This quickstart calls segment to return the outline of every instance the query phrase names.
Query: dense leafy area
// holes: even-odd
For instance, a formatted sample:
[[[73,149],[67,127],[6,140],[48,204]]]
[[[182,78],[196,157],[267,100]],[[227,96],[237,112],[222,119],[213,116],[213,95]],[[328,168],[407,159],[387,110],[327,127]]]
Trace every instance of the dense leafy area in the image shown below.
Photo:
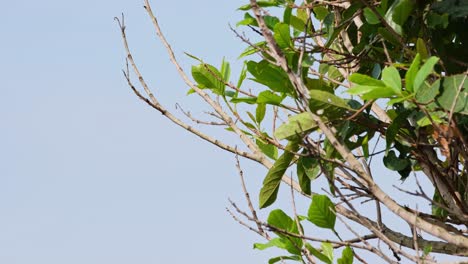
[[[245,96],[237,91],[227,91],[225,83],[229,82],[229,64],[224,60],[220,69],[203,62],[192,68],[192,74],[200,89],[209,89],[232,105],[243,104],[255,105],[255,114],[248,113],[251,122],[243,121],[246,128],[254,132],[244,132],[254,138],[264,154],[276,161],[266,176],[260,194],[260,209],[269,206],[275,202],[283,175],[290,166],[295,165],[300,186],[304,194],[311,194],[311,183],[321,172],[332,180],[334,165],[325,161],[318,156],[345,161],[334,149],[327,140],[323,141],[324,153],[312,153],[302,144],[304,139],[319,130],[309,111],[320,115],[323,120],[335,126],[338,135],[350,150],[360,149],[367,159],[370,154],[368,145],[371,139],[377,136],[385,137],[386,147],[383,162],[388,169],[398,172],[404,180],[413,171],[420,171],[425,158],[422,149],[430,146],[430,152],[437,152],[442,170],[448,170],[455,164],[462,164],[466,161],[460,150],[449,148],[453,143],[463,141],[468,131],[468,82],[465,82],[468,57],[466,24],[468,12],[467,1],[441,1],[383,0],[374,4],[368,4],[364,1],[352,1],[345,10],[340,10],[332,5],[307,3],[296,4],[292,1],[269,0],[257,2],[260,7],[276,7],[283,11],[283,16],[264,15],[264,20],[278,46],[285,55],[289,68],[300,75],[310,94],[308,111],[291,111],[287,120],[273,131],[261,128],[266,114],[272,107],[292,110],[284,103],[299,100],[300,96],[284,69],[272,62],[266,42],[252,44],[241,54],[241,58],[258,54],[262,60],[247,60],[237,84],[239,89],[247,77],[265,88],[254,95]],[[304,245],[319,259],[326,263],[332,263],[333,252],[326,243],[322,244],[322,251],[303,244],[302,240],[278,233],[278,237],[265,244],[256,244],[254,248],[263,249],[274,246],[287,250],[293,256],[274,258],[270,263],[285,259],[299,260],[300,250]],[[335,215],[333,202],[326,195],[313,195],[308,215],[305,219],[322,228],[334,229]],[[296,234],[300,224],[280,210],[273,210],[267,222],[277,228]],[[466,203],[466,170],[458,170],[452,176],[453,185]],[[373,116],[367,103],[376,101],[382,105],[386,104],[389,120],[381,120]],[[256,19],[250,11],[252,6],[248,4],[238,8],[246,12],[245,18],[236,25],[260,28]],[[337,263],[352,263],[353,251],[346,247]],[[285,140],[289,142],[282,155],[278,157],[278,148],[270,142]],[[312,45],[303,39],[320,36],[324,45]],[[440,217],[446,217],[448,212],[435,205],[433,214]],[[340,69],[351,68],[353,73],[348,78],[348,84]],[[345,48],[342,32],[347,35],[351,50]],[[339,90],[350,85],[346,96]],[[364,23],[358,27],[355,18],[359,18]],[[309,72],[319,69],[314,75]],[[295,153],[303,153],[299,158]]]

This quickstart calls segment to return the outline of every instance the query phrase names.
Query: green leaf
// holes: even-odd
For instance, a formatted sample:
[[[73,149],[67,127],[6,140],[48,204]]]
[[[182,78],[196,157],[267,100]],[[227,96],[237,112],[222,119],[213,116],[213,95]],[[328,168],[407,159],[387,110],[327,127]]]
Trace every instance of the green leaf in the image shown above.
[[[324,6],[317,6],[313,8],[313,13],[314,13],[316,18],[321,21],[327,16],[329,12],[327,8]]]
[[[283,3],[284,3],[284,1],[272,0],[258,0],[257,2],[258,6],[262,7],[266,7],[279,6]],[[238,8],[238,10],[241,10],[246,11],[251,9],[252,8],[250,4],[246,4]]]
[[[247,71],[246,64],[244,63],[241,71],[237,85],[237,88],[240,88],[242,84],[246,77],[247,73]],[[238,91],[237,92],[238,94]]]
[[[321,245],[322,251],[325,256],[332,261],[333,261],[334,257],[333,251],[333,247],[331,243],[326,242],[322,242]]]
[[[385,85],[385,83],[383,81],[377,80],[373,78],[363,74],[358,73],[354,73],[349,77],[349,81],[355,84],[366,86],[380,86],[384,87]]]
[[[265,116],[266,110],[266,104],[264,103],[258,103],[258,99],[257,97],[257,101],[256,116],[255,116],[258,123],[260,124],[263,120]]]
[[[451,111],[453,107],[454,112],[463,114],[468,115],[468,79],[465,74],[459,74],[443,78],[442,88],[443,86],[443,91],[440,97],[437,98],[437,102],[446,110]]]
[[[399,0],[397,5],[395,7],[392,17],[393,21],[397,24],[401,26],[403,26],[410,14],[413,12],[416,2],[415,0]]]
[[[401,79],[398,71],[395,67],[391,66],[387,67],[386,66],[382,72],[382,80],[385,84],[385,85],[389,87],[393,90],[395,94],[401,95],[402,90],[401,83]]]
[[[259,94],[257,98],[257,103],[262,104],[280,105],[283,99],[283,97],[279,96],[274,93],[270,91],[267,90],[260,93]]]
[[[263,182],[263,186],[260,191],[260,199],[259,197],[260,208],[264,208],[272,204],[276,199],[282,177],[286,171],[295,155],[292,152],[298,151],[298,144],[294,142],[289,142],[284,153],[278,158],[274,164],[270,169],[267,174]]]
[[[290,29],[288,24],[283,23],[279,23],[275,25],[274,30],[274,38],[276,41],[279,47],[284,48],[291,47],[292,45],[292,40],[290,34]]]
[[[240,21],[236,24],[236,26],[245,25],[258,26],[256,19],[247,12],[244,15],[244,19]]]
[[[268,264],[272,264],[276,263],[280,261],[287,260],[293,260],[300,261],[301,259],[301,257],[296,255],[292,255],[294,256],[280,256],[269,259]]]
[[[309,94],[312,99],[315,100],[331,105],[335,106],[349,110],[354,110],[350,107],[349,107],[345,100],[331,93],[325,91],[319,90],[314,90],[309,90]]]
[[[274,16],[270,16],[266,15],[262,18],[264,18],[265,23],[269,29],[274,30],[275,26],[281,21],[276,17]]]
[[[392,88],[384,86],[365,86],[357,85],[347,90],[348,93],[354,95],[361,95],[362,100],[369,100],[383,98],[389,98],[395,95],[395,93]]]
[[[418,37],[416,44],[416,50],[419,55],[420,53],[421,59],[426,60],[429,56],[426,46],[423,39],[419,38]]]
[[[413,85],[415,77],[419,69],[420,64],[421,60],[420,58],[420,54],[416,54],[416,55],[407,72],[405,76],[406,90],[411,93],[414,92]]]
[[[233,98],[229,101],[232,103],[239,103],[256,104],[257,102],[257,98],[255,97],[239,97],[237,98]]]
[[[221,81],[223,78],[221,74],[214,66],[207,64],[202,63],[196,66],[192,66],[192,75],[194,79],[198,84],[199,87],[203,89],[204,88],[212,89],[214,93],[221,94],[224,92],[224,83]]]
[[[255,243],[253,247],[254,249],[263,250],[268,249],[266,248],[277,247],[282,249],[286,249],[286,246],[283,239],[279,237],[277,237],[272,239],[266,243],[262,244],[263,243]]]
[[[444,118],[447,116],[445,112],[438,111],[436,112],[431,112],[430,115],[430,119],[428,116],[424,115],[419,119],[416,122],[419,127],[429,126],[433,126],[433,124],[440,124],[444,122],[442,118]]]
[[[440,79],[438,79],[431,85],[430,86],[424,83],[417,92],[415,96],[416,101],[420,102],[418,103],[426,104],[433,100],[439,93],[440,83]]]
[[[268,217],[267,222],[269,224],[280,229],[288,231],[292,229],[295,224],[295,223],[285,212],[280,209],[276,209],[272,211],[271,211]]]
[[[253,247],[254,249],[263,250],[273,247],[284,249],[293,254],[300,254],[300,250],[289,241],[288,238],[282,237],[276,237],[264,244],[260,243],[255,243]]]
[[[419,70],[416,75],[413,84],[413,88],[416,93],[418,90],[429,75],[432,73],[434,65],[439,61],[439,58],[433,56],[428,59]]]
[[[393,17],[395,13],[397,7],[400,1],[394,1],[393,3],[388,9],[384,17],[387,23],[394,31],[400,35],[402,34],[402,27],[393,20]]]
[[[365,9],[364,7],[364,16],[367,22],[372,25],[379,24],[380,22],[379,18],[378,17],[370,8],[366,7]]]
[[[251,46],[250,45],[239,55],[238,59],[240,59],[247,56],[254,54],[258,52],[267,45],[265,41],[261,41],[261,42],[256,43]]]
[[[226,81],[224,82],[229,82],[231,71],[229,62],[225,61],[225,59],[223,58],[221,66],[221,72],[222,80]]]
[[[311,194],[311,188],[310,183],[311,185],[311,180],[306,173],[305,170],[303,163],[303,161],[304,157],[300,157],[297,162],[297,171],[298,181],[302,191],[303,192],[309,195]]]
[[[429,255],[432,250],[432,246],[430,245],[426,245],[423,250],[423,255],[425,256]]]
[[[305,244],[305,245],[309,252],[314,256],[323,262],[328,264],[332,264],[332,260],[330,260],[327,256],[323,254],[318,250],[313,247],[308,243]]]
[[[449,24],[449,15],[446,13],[445,13],[441,15],[438,14],[433,12],[431,12],[427,15],[426,20],[427,18],[427,24],[429,28],[436,29],[440,28],[445,29]]]
[[[268,87],[272,90],[278,92],[287,93],[291,93],[294,89],[287,75],[282,69],[277,66],[275,66],[264,60],[258,63],[253,61],[247,62],[247,68],[250,73],[255,77],[253,80]]]
[[[270,225],[284,231],[295,234],[299,234],[298,229],[298,223],[290,217],[280,209],[276,209],[271,211],[266,222]],[[283,238],[287,239],[287,241],[291,243],[292,249],[288,252],[295,254],[300,253],[300,248],[302,248],[302,239],[296,237],[292,237],[282,232],[274,232],[279,236]]]
[[[410,162],[408,159],[403,159],[396,157],[396,155],[394,151],[392,149],[383,159],[384,165],[389,169],[395,171],[401,171],[405,169],[412,164]]]
[[[287,122],[278,127],[274,133],[275,137],[279,139],[283,139],[291,137],[307,131],[317,127],[317,126],[310,113],[304,112],[294,116],[290,117]]]
[[[261,140],[257,139],[256,142],[257,145],[264,154],[270,158],[274,160],[278,159],[277,158],[278,152],[277,148],[273,145],[268,143],[266,143]]]
[[[352,249],[348,246],[346,246],[344,250],[342,252],[342,257],[336,262],[339,264],[352,264],[353,262],[354,254]]]
[[[331,200],[325,195],[313,195],[311,204],[308,211],[308,215],[309,221],[319,227],[323,228],[334,229],[336,218],[335,207]]]
[[[386,137],[386,156],[392,144],[395,140],[398,133],[400,129],[407,121],[408,116],[413,112],[411,111],[405,111],[401,113],[393,120],[393,121],[387,129],[385,139]]]

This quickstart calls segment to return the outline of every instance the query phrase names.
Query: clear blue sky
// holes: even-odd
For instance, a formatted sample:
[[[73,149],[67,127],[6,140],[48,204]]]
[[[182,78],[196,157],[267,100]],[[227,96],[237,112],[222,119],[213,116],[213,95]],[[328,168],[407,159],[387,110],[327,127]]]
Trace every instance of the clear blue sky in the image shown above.
[[[173,110],[176,101],[200,115],[202,107],[200,101],[185,97],[187,89],[180,81],[159,42],[152,33],[153,28],[143,8],[143,1],[65,1],[46,0],[42,1],[3,1],[0,22],[2,60],[0,70],[2,78],[0,106],[0,263],[18,264],[129,263],[264,263],[269,254],[250,250],[257,238],[234,222],[224,210],[229,196],[243,205],[239,182],[232,157],[181,130],[139,101],[128,88],[121,72],[125,56],[118,29],[113,17],[125,12],[130,43],[146,77],[163,103]],[[233,25],[242,14],[234,11],[241,1],[225,1],[221,4],[210,1],[151,1],[169,40],[187,67],[191,61],[182,57],[182,51],[191,52],[217,65],[223,56],[233,61],[243,48],[228,29],[228,21]],[[258,186],[262,177],[252,177],[251,183]]]
[[[225,211],[228,197],[245,206],[233,157],[180,129],[139,101],[128,88],[121,72],[125,56],[118,29],[113,17],[125,13],[129,40],[136,60],[155,93],[171,111],[177,102],[199,116],[204,108],[202,103],[194,97],[185,96],[187,89],[180,80],[160,43],[154,35],[152,26],[143,8],[143,1],[89,1],[5,1],[2,6],[0,24],[2,61],[0,71],[2,77],[0,103],[0,263],[21,264],[184,263],[266,263],[272,252],[252,251],[252,244],[260,239],[235,223]],[[208,62],[218,65],[223,55],[233,63],[245,46],[228,30],[228,23],[234,25],[244,14],[235,10],[243,1],[182,1],[152,1],[153,7],[168,38],[187,70],[192,62],[181,54],[185,51],[203,58]],[[265,172],[262,168],[244,160],[249,187],[255,197]],[[215,130],[214,135],[224,134]]]

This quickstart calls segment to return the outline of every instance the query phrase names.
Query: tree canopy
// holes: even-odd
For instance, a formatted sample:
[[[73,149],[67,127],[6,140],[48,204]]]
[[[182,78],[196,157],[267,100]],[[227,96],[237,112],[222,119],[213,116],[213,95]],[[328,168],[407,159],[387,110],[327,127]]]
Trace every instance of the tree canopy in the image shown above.
[[[140,73],[129,48],[122,19],[118,19],[127,53],[127,61],[143,91],[132,80],[129,67],[123,72],[130,87],[139,98],[189,132],[237,156],[253,160],[268,168],[262,186],[257,190],[259,205],[253,205],[244,183],[242,170],[237,162],[249,210],[244,211],[234,203],[229,211],[236,221],[263,237],[264,241],[253,246],[260,251],[274,246],[284,250],[284,255],[271,257],[269,264],[286,260],[307,263],[366,263],[366,256],[373,254],[388,263],[399,263],[403,259],[416,263],[437,263],[434,253],[457,257],[460,262],[468,255],[468,85],[466,81],[468,65],[468,0],[423,1],[409,0],[345,0],[341,1],[307,0],[252,0],[238,8],[246,15],[231,31],[247,46],[238,56],[244,63],[239,77],[231,77],[231,65],[224,59],[219,67],[209,64],[198,56],[187,54],[195,62],[189,74],[183,70],[164,36],[148,1],[145,0],[145,9],[178,72],[189,88],[188,93],[200,96],[210,108],[209,120],[199,120],[188,114],[184,117],[178,117],[161,105]],[[382,174],[371,161],[381,160],[386,169],[399,174],[403,181],[410,177],[416,178],[416,184],[409,189],[395,187],[392,192],[386,191],[377,183]],[[289,212],[274,208],[279,188],[293,189],[292,196],[299,195],[309,200],[308,208],[296,208],[294,201]],[[244,147],[230,145],[200,131],[191,121],[201,125],[221,127],[237,136]],[[398,192],[409,194],[417,201],[431,205],[432,210],[422,211],[398,199]],[[410,227],[411,233],[391,229],[388,224],[396,218],[405,221]],[[332,230],[330,237],[313,237],[313,227]],[[315,188],[314,182],[321,177],[328,181],[328,189]],[[256,209],[271,210],[267,219],[259,219]],[[371,212],[361,207],[363,203],[374,204]],[[420,185],[417,178],[425,178],[432,184]],[[392,211],[392,217],[383,217],[382,210]],[[356,227],[366,229],[365,233],[355,231]]]

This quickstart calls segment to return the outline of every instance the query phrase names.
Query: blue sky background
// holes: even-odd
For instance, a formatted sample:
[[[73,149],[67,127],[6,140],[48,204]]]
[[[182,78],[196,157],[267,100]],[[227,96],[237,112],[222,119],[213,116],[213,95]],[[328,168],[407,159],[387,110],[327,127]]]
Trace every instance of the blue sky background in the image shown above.
[[[2,4],[0,22],[2,60],[0,71],[2,77],[0,105],[0,263],[20,264],[169,263],[264,263],[273,253],[252,250],[252,244],[260,239],[234,222],[225,211],[229,197],[246,209],[233,157],[178,128],[136,98],[126,84],[121,72],[125,56],[118,27],[113,18],[125,12],[128,38],[136,60],[157,97],[172,111],[176,102],[200,116],[205,108],[199,99],[185,96],[187,89],[181,81],[160,43],[155,37],[151,23],[143,7],[143,1],[45,1],[6,1]],[[245,47],[229,30],[228,23],[234,25],[244,14],[235,10],[243,1],[183,1],[152,1],[153,8],[167,37],[187,71],[193,61],[182,55],[185,51],[203,58],[207,62],[218,65],[223,57],[234,63],[233,76],[240,71],[236,57]],[[265,171],[250,161],[242,161],[250,191],[255,198]],[[233,142],[223,131],[213,131],[214,136]],[[387,182],[398,183],[398,177],[386,177]]]

